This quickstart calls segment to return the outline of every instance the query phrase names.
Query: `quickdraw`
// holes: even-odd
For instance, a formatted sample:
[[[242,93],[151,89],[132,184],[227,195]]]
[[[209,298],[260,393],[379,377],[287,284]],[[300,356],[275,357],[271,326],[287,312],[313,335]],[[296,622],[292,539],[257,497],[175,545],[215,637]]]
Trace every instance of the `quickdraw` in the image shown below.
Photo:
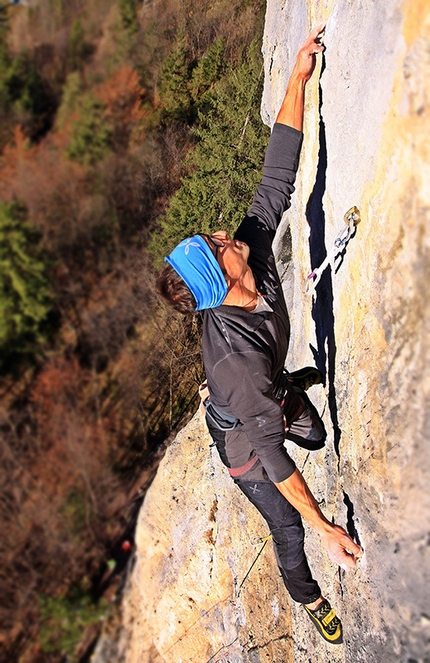
[[[316,268],[307,276],[306,293],[311,294],[321,279],[323,273],[328,266],[328,265],[333,263],[336,257],[345,247],[354,233],[356,225],[361,221],[360,210],[355,206],[345,213],[344,218],[347,227],[341,230],[334,241],[333,247],[320,266]]]
[[[270,534],[266,536],[255,536],[250,539],[250,544],[253,546],[257,546],[271,539],[272,535]]]

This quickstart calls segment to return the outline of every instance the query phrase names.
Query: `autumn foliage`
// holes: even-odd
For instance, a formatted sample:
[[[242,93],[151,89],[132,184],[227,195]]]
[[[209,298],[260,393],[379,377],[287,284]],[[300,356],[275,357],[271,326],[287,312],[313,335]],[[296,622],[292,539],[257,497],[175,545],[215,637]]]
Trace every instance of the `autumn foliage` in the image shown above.
[[[210,135],[217,103],[228,126],[226,98],[236,89],[238,100],[252,98],[259,84],[252,43],[260,29],[263,4],[260,0],[196,0],[138,3],[134,0],[41,0],[31,5],[0,6],[0,26],[0,496],[2,535],[0,539],[0,661],[34,663],[87,660],[101,627],[100,615],[110,613],[121,570],[131,555],[125,541],[132,543],[135,514],[169,440],[195,409],[202,372],[199,345],[201,318],[181,319],[167,310],[155,295],[154,254],[164,253],[181,228],[162,229],[166,219],[176,217],[174,194],[193,181],[192,174],[210,147],[196,147]],[[253,178],[264,137],[256,130],[257,141],[245,142]],[[244,123],[240,115],[231,126],[233,139]],[[243,189],[244,206],[249,186]]]

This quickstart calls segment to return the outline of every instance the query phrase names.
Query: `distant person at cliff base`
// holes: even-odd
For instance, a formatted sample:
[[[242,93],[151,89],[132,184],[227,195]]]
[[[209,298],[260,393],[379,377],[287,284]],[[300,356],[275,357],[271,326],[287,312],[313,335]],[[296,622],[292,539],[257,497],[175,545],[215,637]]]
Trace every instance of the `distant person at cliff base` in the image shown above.
[[[302,141],[305,87],[315,68],[316,54],[322,51],[321,39],[325,26],[321,25],[312,31],[300,50],[266,152],[263,177],[248,213],[231,240],[226,231],[219,230],[210,235],[196,235],[181,242],[166,259],[166,264],[158,277],[158,287],[162,295],[183,314],[204,310],[204,320],[202,348],[209,396],[205,400],[207,425],[222,459],[234,481],[267,521],[272,535],[278,564],[286,587],[293,599],[303,604],[307,613],[324,638],[335,645],[342,642],[342,624],[311,574],[304,551],[304,532],[301,515],[318,531],[331,559],[344,567],[354,567],[362,551],[342,528],[327,520],[284,446],[285,436],[311,451],[322,448],[326,436],[323,424],[303,389],[321,380],[317,369],[306,369],[289,375],[283,370],[289,342],[289,319],[272,250],[272,242],[283,213],[290,205]]]

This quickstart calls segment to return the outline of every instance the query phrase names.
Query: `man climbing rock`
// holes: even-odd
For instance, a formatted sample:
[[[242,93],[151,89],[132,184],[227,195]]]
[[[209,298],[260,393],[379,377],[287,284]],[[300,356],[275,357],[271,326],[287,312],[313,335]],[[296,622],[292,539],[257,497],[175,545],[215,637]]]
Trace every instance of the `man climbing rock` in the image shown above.
[[[222,229],[210,235],[196,235],[181,242],[166,259],[166,263],[158,278],[159,292],[179,311],[184,314],[204,310],[204,320],[202,347],[208,392],[205,396],[206,420],[222,460],[236,484],[267,521],[272,535],[278,564],[285,586],[294,600],[303,604],[307,613],[324,638],[335,645],[343,641],[341,623],[311,573],[304,551],[304,532],[301,516],[318,532],[331,559],[344,567],[354,567],[362,552],[343,529],[325,518],[302,476],[287,452],[284,443],[285,437],[310,450],[321,449],[326,435],[322,422],[304,390],[321,379],[317,369],[307,369],[288,375],[284,369],[290,334],[288,315],[272,250],[275,233],[284,212],[290,205],[302,142],[305,88],[315,68],[317,54],[323,50],[321,43],[325,25],[320,25],[312,31],[300,50],[266,152],[263,177],[248,213],[232,238]]]

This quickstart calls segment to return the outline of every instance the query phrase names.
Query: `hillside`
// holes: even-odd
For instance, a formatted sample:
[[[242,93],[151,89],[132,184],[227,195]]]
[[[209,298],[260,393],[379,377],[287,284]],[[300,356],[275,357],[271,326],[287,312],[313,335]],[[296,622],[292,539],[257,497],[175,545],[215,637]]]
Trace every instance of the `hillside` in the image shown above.
[[[200,318],[188,322],[166,310],[155,294],[155,266],[183,231],[176,222],[200,194],[193,175],[213,135],[215,113],[237,134],[249,110],[249,99],[260,98],[262,86],[260,46],[264,17],[262,0],[140,2],[136,0],[31,0],[21,3],[0,2],[0,512],[3,532],[0,542],[0,660],[10,663],[47,663],[88,661],[104,621],[112,614],[123,572],[134,546],[134,526],[138,509],[169,441],[195,411],[202,374],[199,344]],[[253,105],[241,145],[230,168],[241,174],[229,198],[239,193],[247,206],[267,138],[267,130],[258,119],[258,105]],[[205,176],[219,178],[223,157],[211,148],[219,167]]]
[[[265,81],[261,116],[271,126],[298,48],[312,24],[328,19],[322,68],[307,91],[305,137],[294,201],[278,234],[277,254],[291,316],[292,340],[287,365],[290,371],[313,362],[325,373],[325,382],[309,392],[323,414],[329,436],[325,450],[313,454],[288,446],[327,516],[346,527],[366,551],[355,573],[347,573],[331,564],[316,535],[308,531],[307,548],[312,568],[341,615],[346,633],[345,644],[337,649],[323,643],[300,609],[290,603],[279,578],[270,542],[252,546],[249,539],[267,536],[265,526],[233,487],[213,449],[199,413],[170,446],[140,511],[136,535],[137,551],[122,608],[123,630],[114,637],[107,633],[98,646],[94,661],[120,660],[129,663],[244,662],[421,663],[428,660],[430,628],[427,592],[430,575],[428,556],[429,478],[427,417],[429,386],[426,364],[429,355],[428,250],[430,197],[429,174],[430,97],[429,62],[430,18],[428,3],[417,1],[349,2],[283,2],[268,0],[264,37]],[[354,205],[360,209],[361,221],[343,252],[312,293],[306,294],[307,275],[322,263],[344,225],[344,213]]]

